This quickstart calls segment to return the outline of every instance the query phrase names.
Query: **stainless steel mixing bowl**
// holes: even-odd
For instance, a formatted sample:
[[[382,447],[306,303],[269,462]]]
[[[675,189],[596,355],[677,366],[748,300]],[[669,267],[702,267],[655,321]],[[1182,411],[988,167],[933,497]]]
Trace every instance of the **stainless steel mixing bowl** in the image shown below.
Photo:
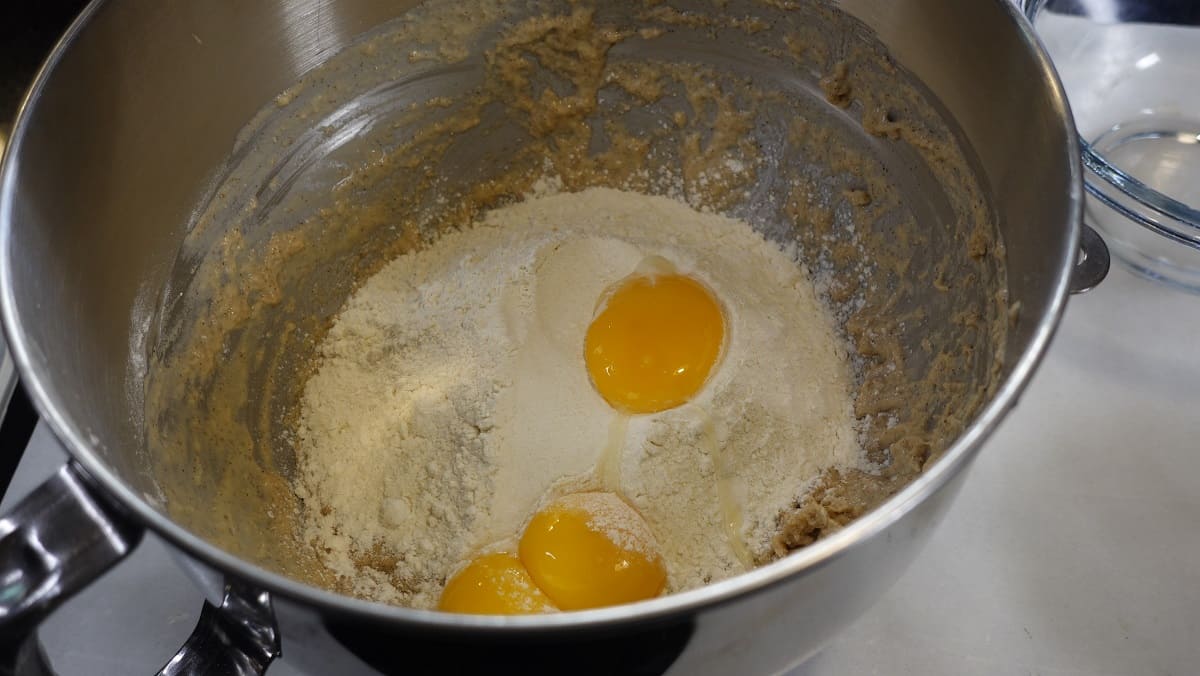
[[[1002,0],[845,0],[836,5],[871,28],[899,62],[925,84],[956,123],[977,159],[981,181],[995,198],[1000,232],[1007,247],[1008,296],[1021,310],[1007,337],[1005,368],[994,396],[938,461],[912,484],[842,531],[777,562],[701,589],[629,606],[547,616],[511,618],[458,616],[385,606],[345,597],[265,570],[198,536],[165,514],[145,488],[153,484],[128,391],[131,346],[139,344],[147,327],[136,322],[168,273],[200,195],[209,187],[247,120],[288,86],[373,26],[407,12],[413,2],[289,0],[147,3],[113,0],[93,3],[67,34],[44,68],[20,113],[0,174],[0,279],[5,329],[22,377],[44,418],[73,457],[69,464],[0,522],[0,673],[45,669],[35,641],[39,619],[130,551],[146,529],[166,539],[204,587],[210,602],[191,641],[166,668],[165,673],[261,673],[280,650],[315,673],[422,672],[484,666],[533,673],[776,673],[807,658],[875,601],[907,566],[951,503],[976,452],[1016,400],[1044,353],[1071,289],[1086,289],[1104,276],[1102,244],[1088,236],[1079,265],[1081,196],[1079,149],[1060,85],[1021,12]]]

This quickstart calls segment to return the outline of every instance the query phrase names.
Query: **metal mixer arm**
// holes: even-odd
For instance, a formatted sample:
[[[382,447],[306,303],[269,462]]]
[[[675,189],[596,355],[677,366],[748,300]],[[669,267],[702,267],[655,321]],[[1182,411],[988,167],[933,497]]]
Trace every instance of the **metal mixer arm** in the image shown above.
[[[9,513],[0,518],[0,676],[50,676],[54,674],[36,636],[41,622],[61,604],[131,553],[142,539],[143,529],[93,490],[84,471],[72,461],[31,492]],[[182,648],[158,673],[167,676],[261,676],[281,651],[268,593],[230,586],[219,609],[206,603],[196,628]]]
[[[141,539],[143,530],[100,501],[89,487],[83,471],[71,462],[22,500],[12,512],[0,518],[0,676],[51,673],[36,639],[36,630],[41,621],[60,604],[130,553]]]

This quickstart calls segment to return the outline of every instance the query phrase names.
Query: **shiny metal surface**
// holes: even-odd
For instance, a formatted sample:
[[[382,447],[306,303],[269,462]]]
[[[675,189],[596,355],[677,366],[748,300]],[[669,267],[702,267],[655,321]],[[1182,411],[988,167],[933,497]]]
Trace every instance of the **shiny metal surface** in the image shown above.
[[[158,673],[162,676],[263,676],[270,664],[280,655],[280,639],[276,626],[269,593],[234,583],[226,586],[224,597],[219,607],[206,602],[194,631],[182,647]]]
[[[18,382],[15,367],[7,345],[0,339],[0,419],[4,415],[12,398]]]
[[[65,466],[52,478],[40,486],[0,520],[0,623],[0,674],[29,674],[46,670],[37,644],[36,629],[41,620],[67,598],[93,580],[131,552],[141,538],[142,530],[96,497],[78,468],[73,463]]]
[[[895,57],[931,89],[965,133],[1000,210],[1000,226],[1008,251],[1010,296],[1021,305],[1021,320],[1009,335],[1010,367],[998,393],[944,457],[909,487],[846,529],[786,559],[725,582],[638,605],[535,618],[462,617],[370,604],[297,583],[247,563],[180,528],[152,505],[153,477],[147,475],[126,381],[128,351],[143,327],[130,322],[140,304],[152,302],[183,235],[187,219],[250,116],[300,75],[361,32],[405,8],[371,0],[238,3],[224,2],[148,4],[116,1],[93,3],[56,52],[22,110],[0,178],[0,279],[5,329],[36,404],[70,452],[135,517],[217,574],[270,591],[284,651],[344,670],[390,669],[401,656],[411,664],[432,646],[469,665],[495,662],[524,648],[558,646],[578,672],[580,648],[593,648],[593,673],[611,673],[615,661],[660,663],[674,673],[775,672],[808,656],[879,597],[908,564],[950,504],[968,463],[1022,390],[1048,343],[1063,309],[1079,234],[1081,191],[1077,146],[1061,89],[1028,26],[1005,1],[848,0],[840,5],[876,31]],[[561,668],[552,653],[541,667]]]
[[[1070,289],[1072,294],[1084,293],[1092,289],[1105,279],[1110,269],[1111,263],[1110,253],[1104,241],[1096,231],[1089,226],[1084,225],[1081,231],[1080,254],[1071,278]]]

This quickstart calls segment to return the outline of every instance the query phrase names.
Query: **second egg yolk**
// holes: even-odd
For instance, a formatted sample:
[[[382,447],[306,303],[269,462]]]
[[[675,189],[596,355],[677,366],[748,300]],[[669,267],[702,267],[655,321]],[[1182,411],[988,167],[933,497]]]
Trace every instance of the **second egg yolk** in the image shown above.
[[[603,607],[653,598],[663,591],[666,580],[666,571],[653,535],[640,515],[614,493],[594,492],[567,495],[549,504],[532,518],[519,543],[520,559],[539,588],[562,610],[574,610]]]
[[[587,331],[585,339],[585,362],[595,388],[610,405],[624,413],[652,413],[675,407],[688,401],[700,390],[719,357],[724,343],[725,327],[721,307],[710,291],[699,282],[685,275],[671,274],[635,275],[619,283],[612,291]]]
[[[448,582],[439,601],[439,609],[450,612],[505,615],[541,613],[555,610],[553,603],[535,584],[517,556],[506,553],[493,553],[477,558],[453,576]]]

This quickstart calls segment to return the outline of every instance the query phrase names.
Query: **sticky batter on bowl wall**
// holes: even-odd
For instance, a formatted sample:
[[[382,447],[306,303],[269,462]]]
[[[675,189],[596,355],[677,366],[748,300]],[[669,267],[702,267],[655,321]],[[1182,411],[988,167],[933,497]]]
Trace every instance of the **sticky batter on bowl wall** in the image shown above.
[[[304,500],[321,508],[312,510],[305,530],[332,569],[363,595],[421,607],[433,607],[446,577],[473,555],[508,544],[543,502],[568,492],[603,489],[620,493],[648,521],[667,567],[669,592],[687,589],[746,570],[770,552],[779,513],[794,503],[825,469],[862,467],[851,407],[851,372],[830,311],[820,301],[806,270],[779,247],[737,220],[701,212],[669,199],[596,187],[582,192],[539,196],[490,212],[474,227],[444,236],[425,250],[398,258],[373,277],[349,300],[322,345],[319,366],[303,393],[298,442]],[[704,284],[722,304],[729,325],[726,349],[705,385],[692,400],[661,412],[631,416],[616,410],[595,391],[584,363],[584,336],[605,290],[634,271],[649,256],[660,257]],[[371,551],[395,557],[391,571],[365,571],[355,562]],[[608,486],[597,471],[605,452],[616,452],[620,480]]]
[[[407,598],[418,590],[393,576],[398,566],[420,566],[423,559],[376,548],[344,558],[313,547],[304,530],[328,509],[306,495],[299,465],[298,405],[336,314],[356,289],[398,256],[411,254],[527,194],[539,176],[559,176],[567,193],[600,186],[672,198],[705,212],[735,215],[810,266],[855,365],[850,395],[869,469],[833,466],[779,515],[770,549],[740,554],[760,565],[829,535],[888,498],[937,460],[994,392],[1002,371],[1010,309],[1005,294],[1004,249],[969,149],[931,95],[895,64],[871,33],[830,3],[733,0],[720,6],[683,0],[655,4],[427,0],[415,14],[373,33],[302,78],[246,126],[228,172],[198,211],[147,333],[146,454],[172,519],[242,558],[310,584],[366,598]],[[469,450],[490,421],[453,430]],[[403,518],[412,505],[395,500],[384,504],[389,519]],[[454,49],[428,49],[445,27]],[[735,504],[738,485],[719,484],[725,504]],[[710,445],[721,431],[713,424],[696,441]],[[607,433],[622,440],[632,433],[615,425]],[[359,569],[353,581],[329,570]],[[725,521],[749,523],[732,508]],[[624,476],[626,467],[614,463],[607,473]],[[470,512],[450,504],[449,515]]]

